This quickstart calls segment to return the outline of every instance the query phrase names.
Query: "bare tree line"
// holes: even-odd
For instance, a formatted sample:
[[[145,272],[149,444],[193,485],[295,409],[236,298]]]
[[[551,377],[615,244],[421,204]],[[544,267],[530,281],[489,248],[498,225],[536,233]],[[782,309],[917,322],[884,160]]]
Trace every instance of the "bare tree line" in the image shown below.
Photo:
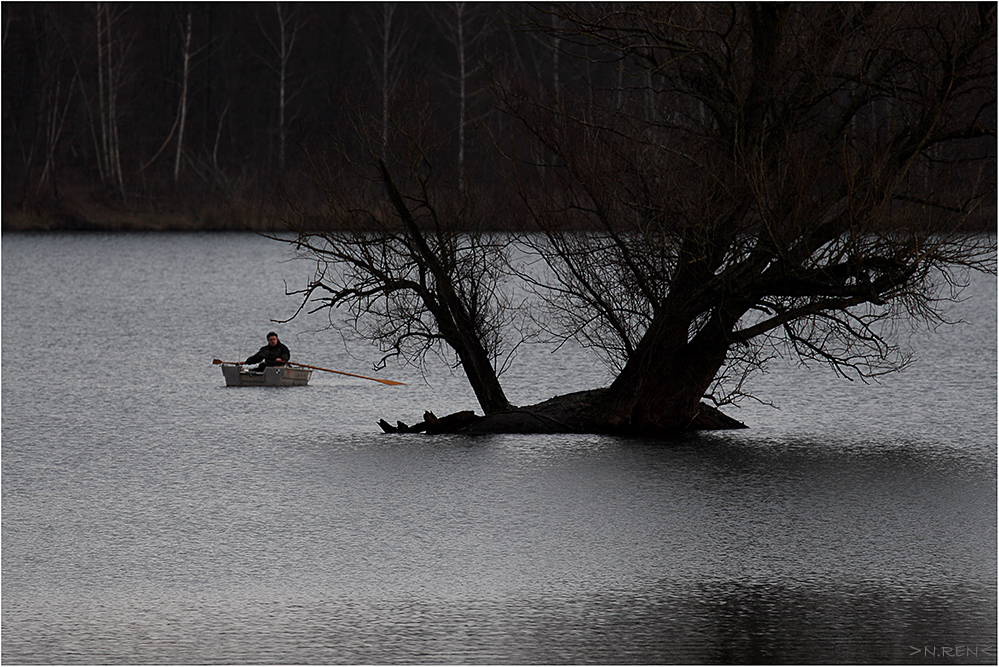
[[[413,87],[430,90],[459,168],[457,178],[465,178],[463,165],[480,160],[469,134],[491,111],[482,94],[487,85],[481,65],[487,52],[490,60],[539,60],[547,45],[512,28],[507,5],[487,3],[99,3],[4,3],[3,199],[6,207],[57,212],[79,198],[115,205],[184,209],[279,189],[276,184],[297,188],[308,181],[307,154],[337,135],[359,109],[381,115],[383,144],[387,143],[390,108]]]

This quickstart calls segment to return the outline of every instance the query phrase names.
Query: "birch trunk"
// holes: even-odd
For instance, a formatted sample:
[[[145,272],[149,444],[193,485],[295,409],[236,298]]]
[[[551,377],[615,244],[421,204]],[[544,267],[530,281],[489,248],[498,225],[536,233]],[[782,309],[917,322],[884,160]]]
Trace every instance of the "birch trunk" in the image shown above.
[[[100,177],[105,186],[116,188],[123,200],[126,196],[121,163],[117,100],[122,78],[121,64],[122,53],[116,54],[116,47],[120,53],[123,49],[122,45],[116,43],[112,29],[121,13],[113,13],[108,3],[96,3],[98,97],[99,140],[98,145],[98,168]]]
[[[456,28],[457,50],[459,65],[459,140],[457,160],[458,174],[458,184],[459,192],[465,192],[465,175],[464,170],[467,115],[467,57],[465,44],[464,23],[464,17],[465,3],[460,2],[456,4],[456,14],[457,24]]]
[[[193,30],[192,13],[188,10],[183,55],[183,71],[181,95],[179,105],[179,113],[178,134],[173,174],[174,182],[178,182],[180,176],[187,111],[187,101],[188,97],[192,34]]]

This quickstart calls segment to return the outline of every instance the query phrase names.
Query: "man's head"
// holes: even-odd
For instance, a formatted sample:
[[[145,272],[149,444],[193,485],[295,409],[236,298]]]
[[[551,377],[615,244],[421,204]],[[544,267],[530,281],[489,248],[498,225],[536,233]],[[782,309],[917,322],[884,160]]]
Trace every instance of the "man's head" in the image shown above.
[[[277,334],[274,332],[270,332],[266,335],[267,341],[269,346],[274,346],[278,344],[279,340]]]

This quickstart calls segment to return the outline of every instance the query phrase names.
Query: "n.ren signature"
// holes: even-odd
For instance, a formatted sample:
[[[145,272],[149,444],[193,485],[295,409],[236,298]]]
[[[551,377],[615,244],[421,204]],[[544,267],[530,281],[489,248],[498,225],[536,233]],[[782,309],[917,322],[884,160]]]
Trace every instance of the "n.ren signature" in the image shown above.
[[[912,657],[920,654],[925,657],[963,658],[983,656],[991,656],[993,657],[997,655],[997,646],[994,644],[958,644],[951,646],[924,646],[920,647],[909,645],[910,652],[908,656]]]

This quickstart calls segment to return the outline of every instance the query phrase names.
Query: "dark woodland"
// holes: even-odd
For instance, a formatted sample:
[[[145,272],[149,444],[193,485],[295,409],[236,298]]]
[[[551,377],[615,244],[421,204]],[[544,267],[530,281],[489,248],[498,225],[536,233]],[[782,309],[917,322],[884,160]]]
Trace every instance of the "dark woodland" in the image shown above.
[[[516,122],[496,97],[496,78],[526,89],[562,91],[579,103],[592,99],[593,90],[613,90],[619,99],[642,90],[648,63],[607,57],[607,44],[583,44],[554,30],[563,19],[553,5],[521,3],[3,3],[3,229],[190,230],[273,229],[288,197],[306,205],[314,194],[314,159],[332,144],[342,144],[362,117],[377,123],[406,106],[409,114],[422,103],[423,121],[433,126],[434,140],[451,158],[449,168],[462,170],[503,207],[511,199],[496,171],[497,143],[516,141]],[[993,229],[993,208],[965,217],[966,227]],[[659,90],[644,101],[653,106],[675,103]],[[512,214],[496,224],[523,226],[523,215]],[[974,13],[993,11],[984,6],[969,6]]]
[[[330,144],[339,144],[362,117],[380,122],[387,110],[421,101],[442,142],[467,165],[485,165],[494,148],[490,134],[507,132],[508,122],[489,101],[486,62],[495,70],[514,70],[530,78],[551,79],[557,58],[539,34],[523,28],[526,14],[542,14],[526,5],[456,3],[3,3],[3,229],[129,230],[138,229],[218,230],[273,229],[272,215],[291,196],[301,205],[310,202],[313,177],[310,162]],[[472,176],[495,180],[495,174],[477,173]]]

